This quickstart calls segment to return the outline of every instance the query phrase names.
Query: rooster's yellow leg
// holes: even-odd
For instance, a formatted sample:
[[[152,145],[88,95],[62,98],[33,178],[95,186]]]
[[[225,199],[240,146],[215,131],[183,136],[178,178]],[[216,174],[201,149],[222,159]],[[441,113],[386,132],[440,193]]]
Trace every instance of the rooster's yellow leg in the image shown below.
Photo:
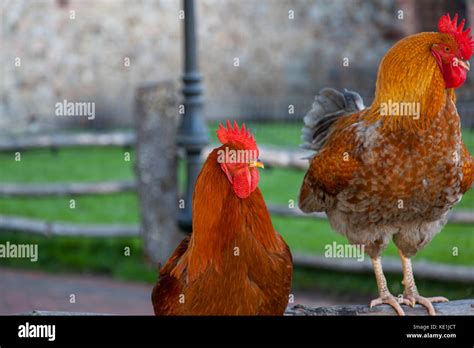
[[[383,272],[380,256],[376,258],[371,258],[372,262],[377,284],[379,292],[379,298],[372,300],[370,304],[371,309],[374,306],[382,304],[387,304],[393,307],[397,314],[401,316],[406,315],[401,307],[398,299],[392,295],[388,289],[386,279]],[[411,304],[407,299],[402,299],[401,302],[405,304]]]
[[[430,315],[436,315],[436,313],[432,303],[437,302],[446,302],[449,300],[444,297],[434,297],[426,298],[419,295],[415,282],[410,258],[406,257],[399,249],[398,251],[399,255],[402,262],[403,278],[402,283],[405,289],[404,292],[404,298],[410,301],[411,306],[414,307],[416,303],[418,303],[426,307]]]

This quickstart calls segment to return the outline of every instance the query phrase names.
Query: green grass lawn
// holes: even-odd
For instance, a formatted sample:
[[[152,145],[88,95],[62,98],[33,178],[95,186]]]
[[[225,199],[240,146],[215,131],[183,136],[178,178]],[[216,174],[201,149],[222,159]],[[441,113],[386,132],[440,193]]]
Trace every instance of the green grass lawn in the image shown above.
[[[39,242],[40,260],[34,263],[11,259],[1,259],[2,263],[14,266],[43,269],[53,271],[96,272],[112,274],[118,278],[151,281],[156,278],[156,270],[143,262],[141,240],[137,238],[101,238],[57,237],[51,238],[3,231],[0,235],[0,242]],[[52,152],[48,150],[38,150],[23,152],[21,162],[16,162],[12,153],[0,153],[0,183],[19,182],[30,183],[80,181],[85,182],[104,180],[122,180],[133,179],[133,152],[131,162],[124,161],[124,150],[119,148],[74,148]],[[78,223],[139,223],[137,196],[131,192],[101,196],[76,196],[76,209],[69,209],[69,197],[59,198],[0,198],[0,214]],[[312,219],[273,217],[275,228],[282,234],[294,252],[323,254],[325,245],[333,242],[346,243],[345,239],[331,230],[327,222]],[[453,264],[473,265],[474,261],[474,241],[473,226],[454,225],[450,224],[424,249],[417,255],[416,259]],[[304,173],[297,170],[270,168],[262,171],[259,185],[268,203],[288,204],[290,199],[295,201]],[[299,143],[300,124],[282,123],[248,123],[258,142],[262,144],[296,148]],[[374,293],[375,287],[372,276],[341,274],[334,291],[349,288],[354,291]],[[327,279],[317,285],[337,283],[330,280],[334,273],[322,272],[312,273],[299,269],[295,279],[296,286],[314,286],[314,279]],[[429,289],[447,291],[453,298],[466,296],[473,293],[472,287],[437,284],[433,289],[431,282]],[[474,210],[474,194],[471,190],[456,208]],[[474,154],[474,132],[464,132],[464,139],[470,151]],[[384,255],[396,256],[396,249],[391,244]],[[126,245],[132,249],[131,256],[124,256],[123,250]],[[458,248],[458,255],[453,257],[453,248]],[[212,141],[216,141],[214,132],[210,131]],[[210,129],[216,129],[216,123],[212,123]]]

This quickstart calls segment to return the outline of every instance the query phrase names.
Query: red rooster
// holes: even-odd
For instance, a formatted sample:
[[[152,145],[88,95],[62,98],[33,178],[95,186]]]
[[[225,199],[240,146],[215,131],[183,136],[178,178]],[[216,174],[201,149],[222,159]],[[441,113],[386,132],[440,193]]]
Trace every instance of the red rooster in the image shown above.
[[[227,120],[227,129],[220,125],[217,131],[217,137],[223,145],[213,150],[205,162],[196,182],[193,198],[193,232],[191,236],[183,240],[160,272],[160,279],[153,289],[152,299],[155,315],[282,315],[288,303],[292,274],[292,258],[288,247],[280,235],[275,232],[265,203],[258,186],[259,177],[258,168],[263,166],[258,160],[258,149],[254,138],[243,124],[241,130],[234,121],[234,128]]]
[[[306,118],[302,136],[306,143],[306,147],[315,151],[300,191],[299,206],[305,212],[325,211],[333,228],[347,237],[350,243],[363,246],[372,260],[380,297],[371,302],[371,306],[385,303],[390,305],[401,315],[405,314],[399,303],[413,305],[419,303],[428,308],[429,314],[436,314],[432,302],[448,301],[443,297],[425,298],[420,295],[415,284],[410,258],[430,242],[446,223],[448,212],[471,186],[474,178],[473,160],[461,138],[460,120],[456,108],[455,89],[464,84],[474,44],[468,30],[463,31],[464,21],[457,26],[457,14],[453,20],[447,14],[440,19],[438,26],[439,32],[420,33],[401,40],[390,49],[381,62],[378,73],[375,98],[371,106],[365,109],[359,94],[347,90],[343,93],[330,89],[322,89]],[[392,238],[398,250],[402,262],[404,293],[400,301],[390,293],[382,269],[380,254]]]

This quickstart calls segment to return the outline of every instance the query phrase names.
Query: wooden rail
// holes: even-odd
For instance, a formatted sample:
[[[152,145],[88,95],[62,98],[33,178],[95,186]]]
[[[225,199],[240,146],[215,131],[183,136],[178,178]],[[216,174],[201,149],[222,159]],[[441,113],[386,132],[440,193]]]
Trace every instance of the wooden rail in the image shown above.
[[[371,308],[367,305],[334,306],[328,307],[319,307],[313,308],[300,305],[296,305],[286,310],[285,315],[290,316],[395,316],[396,314],[392,307],[388,305],[382,305]],[[465,315],[474,316],[474,299],[465,299],[433,304],[437,314],[442,316],[449,315]],[[401,305],[404,311],[407,316],[414,316],[427,315],[427,311],[425,307],[417,304],[414,308],[405,305]]]
[[[280,216],[295,217],[314,218],[323,219],[327,219],[326,213],[313,213],[307,214],[303,212],[298,208],[290,208],[285,206],[268,204],[268,208],[271,214]],[[468,211],[452,211],[449,213],[448,220],[449,223],[458,224],[474,224],[474,212]]]
[[[319,269],[342,272],[373,274],[373,268],[369,258],[365,256],[363,261],[358,261],[354,259],[338,258],[328,258],[323,256],[294,254],[293,259],[294,264],[300,267],[305,267],[313,269]],[[417,278],[469,284],[474,284],[474,271],[473,267],[458,265],[450,265],[416,260],[413,264],[414,271]],[[385,273],[402,274],[401,263],[399,259],[391,257],[382,257],[383,268]]]
[[[46,134],[4,135],[0,135],[0,152],[6,152],[25,151],[35,149],[52,149],[76,147],[101,146],[134,147],[136,144],[136,136],[134,132],[130,131],[122,131],[120,132],[99,133],[95,132],[65,133]],[[308,166],[308,161],[303,158],[311,154],[308,151],[280,149],[272,146],[260,146],[261,160],[268,166],[301,169],[306,169]],[[203,157],[206,157],[218,145],[214,144],[205,148],[203,152]],[[177,153],[182,156],[181,152]]]
[[[43,220],[18,217],[8,216],[0,216],[0,230],[6,230],[33,233],[43,235],[79,236],[107,237],[124,236],[137,236],[139,233],[139,229],[138,225],[92,225],[54,222]]]
[[[309,307],[301,305],[296,305],[288,308],[285,312],[285,316],[395,316],[396,314],[392,307],[388,305],[382,305],[371,308],[367,305],[334,306],[324,307]],[[434,305],[437,315],[445,316],[446,315],[474,315],[474,299],[466,299],[462,300],[458,300],[442,303],[434,303]],[[34,310],[34,311],[15,314],[22,316],[107,316],[111,314],[84,312],[72,312],[50,311]],[[413,316],[427,315],[426,308],[418,304],[414,308],[405,305],[401,305],[404,310],[406,315]]]
[[[132,131],[101,133],[93,132],[69,133],[39,134],[9,135],[2,134],[0,137],[0,152],[24,151],[34,149],[63,148],[89,146],[114,146],[125,147],[134,146],[136,140],[135,135]]]
[[[132,181],[108,181],[106,182],[94,182],[88,183],[80,182],[36,184],[22,184],[18,183],[0,184],[0,197],[32,197],[55,196],[70,196],[96,194],[95,195],[125,192],[136,192],[136,183]]]
[[[29,197],[33,198],[47,196],[72,196],[96,194],[97,195],[124,192],[136,192],[137,186],[134,181],[107,181],[109,182],[77,183],[29,184],[10,183],[4,184],[0,184],[0,197]],[[316,213],[308,214],[304,213],[297,207],[291,208],[280,205],[269,204],[268,208],[271,214],[279,216],[306,218],[328,219],[325,213]],[[468,211],[452,211],[448,218],[449,223],[462,224],[474,224],[474,212]],[[0,222],[0,229],[3,227]]]

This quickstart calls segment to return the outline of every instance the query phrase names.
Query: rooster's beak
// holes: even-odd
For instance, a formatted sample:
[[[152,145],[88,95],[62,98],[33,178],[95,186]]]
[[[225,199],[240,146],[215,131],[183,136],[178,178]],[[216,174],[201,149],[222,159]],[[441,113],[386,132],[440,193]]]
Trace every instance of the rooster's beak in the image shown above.
[[[460,66],[462,66],[465,70],[469,71],[470,69],[470,63],[468,61],[464,61],[460,59],[455,58],[455,63]]]
[[[258,161],[254,161],[250,163],[249,166],[252,167],[264,168],[264,164],[262,162]]]

